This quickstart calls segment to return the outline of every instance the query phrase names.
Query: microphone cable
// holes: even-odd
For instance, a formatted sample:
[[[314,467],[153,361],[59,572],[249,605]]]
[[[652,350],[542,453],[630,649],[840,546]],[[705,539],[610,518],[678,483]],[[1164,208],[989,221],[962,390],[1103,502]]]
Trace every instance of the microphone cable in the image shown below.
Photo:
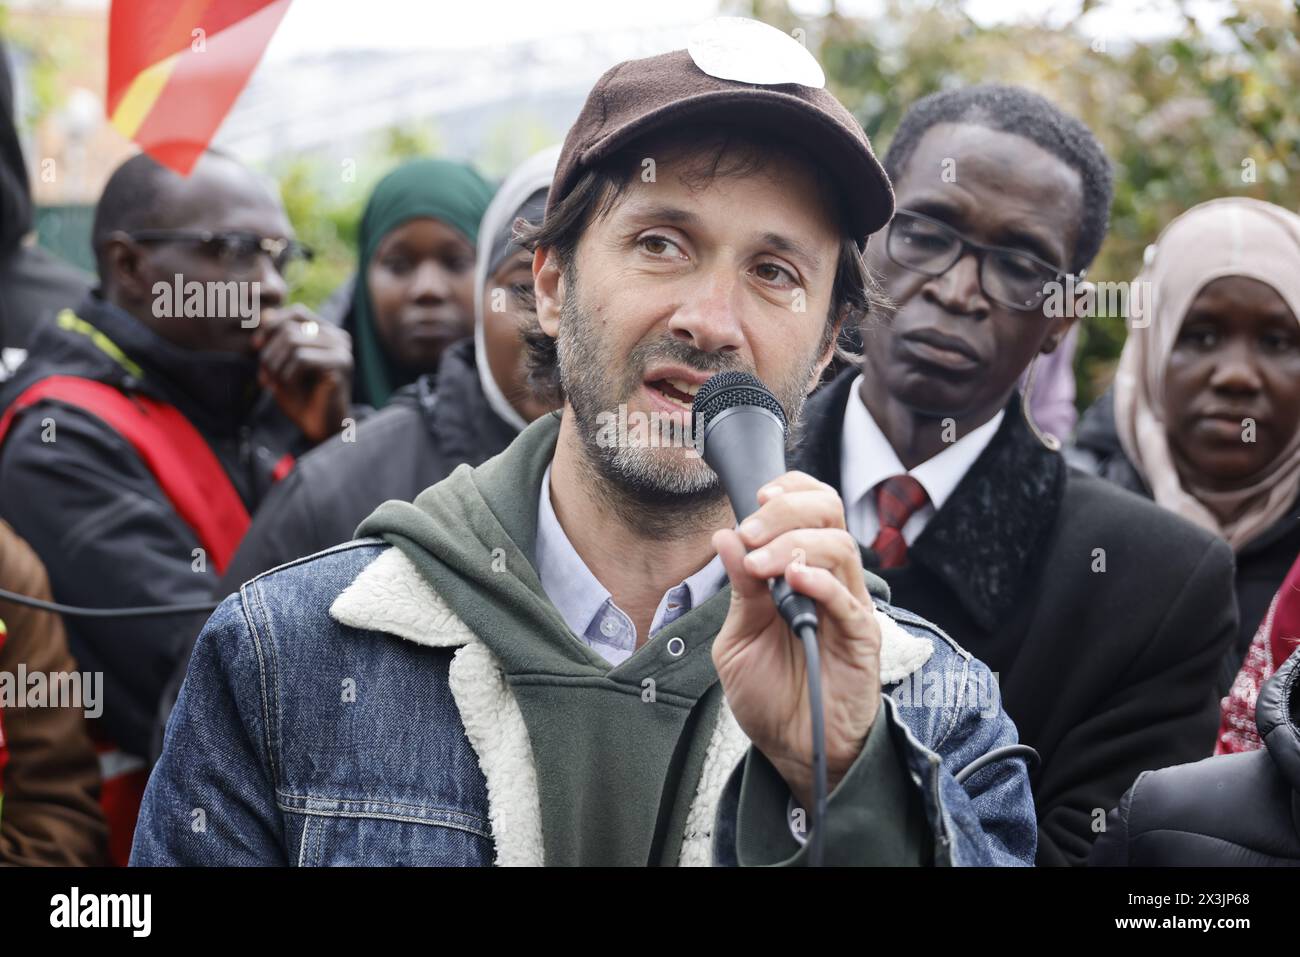
[[[968,764],[954,775],[954,779],[959,785],[976,772],[984,767],[997,761],[1019,757],[1026,761],[1027,766],[1038,766],[1041,762],[1040,756],[1034,748],[1023,744],[1016,744],[1003,746],[985,753]]]
[[[69,617],[114,618],[153,617],[205,612],[210,614],[221,602],[213,601],[183,604],[113,608],[90,608],[68,605],[27,596],[0,588],[0,599],[41,610],[58,613]]]
[[[816,624],[804,621],[796,631],[804,647],[812,725],[813,793],[813,819],[808,838],[809,867],[823,867],[825,841],[824,822],[828,798],[828,779],[820,665],[820,654]]]

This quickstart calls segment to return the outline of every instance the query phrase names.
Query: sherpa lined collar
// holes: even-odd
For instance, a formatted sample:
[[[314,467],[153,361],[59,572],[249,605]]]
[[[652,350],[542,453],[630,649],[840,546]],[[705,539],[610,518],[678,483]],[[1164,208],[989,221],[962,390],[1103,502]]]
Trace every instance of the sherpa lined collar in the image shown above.
[[[389,547],[367,566],[335,600],[330,609],[331,617],[342,624],[360,629],[381,632],[431,647],[458,647],[478,640],[472,631],[456,616],[414,564],[398,548]],[[919,669],[933,655],[933,643],[928,639],[912,635],[877,607],[875,615],[881,634],[881,685],[893,684]]]
[[[509,688],[500,664],[488,648],[453,612],[411,560],[399,548],[390,546],[368,565],[332,603],[329,615],[343,625],[390,635],[430,647],[457,648],[449,670],[449,686],[487,785],[490,820],[498,866],[542,866],[545,857],[537,769],[521,707]],[[713,826],[726,782],[751,745],[723,699],[712,730],[698,784],[688,812],[678,862],[682,866],[708,866],[714,861]],[[876,616],[882,632],[881,665],[882,684],[895,683],[920,668],[932,655],[935,647],[928,639],[912,636],[877,608]]]

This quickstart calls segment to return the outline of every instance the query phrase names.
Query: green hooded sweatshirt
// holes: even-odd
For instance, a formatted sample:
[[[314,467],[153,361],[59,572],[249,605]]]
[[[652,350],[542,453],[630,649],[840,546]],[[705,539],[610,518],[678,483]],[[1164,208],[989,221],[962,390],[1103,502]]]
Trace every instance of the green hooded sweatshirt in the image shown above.
[[[473,470],[465,464],[410,503],[390,501],[379,507],[357,530],[358,536],[380,536],[402,550],[456,614],[494,654],[519,705],[530,738],[537,775],[546,865],[672,865],[678,862],[687,815],[698,784],[722,697],[710,647],[726,616],[730,600],[730,586],[662,629],[626,661],[615,667],[573,635],[545,593],[532,562],[542,475],[554,455],[560,416],[554,412],[529,425],[506,451]],[[879,852],[892,864],[919,859],[924,827],[915,795],[909,795],[889,734],[875,732],[887,722],[877,719],[862,755],[832,796],[831,805],[866,802],[883,817],[871,827],[886,832]],[[801,854],[785,823],[788,792],[770,764],[751,747],[741,792],[740,860],[774,862]],[[837,837],[860,847],[861,807],[849,826],[859,834]],[[686,649],[678,658],[668,654],[668,637],[681,637]],[[746,829],[746,814],[763,819]]]

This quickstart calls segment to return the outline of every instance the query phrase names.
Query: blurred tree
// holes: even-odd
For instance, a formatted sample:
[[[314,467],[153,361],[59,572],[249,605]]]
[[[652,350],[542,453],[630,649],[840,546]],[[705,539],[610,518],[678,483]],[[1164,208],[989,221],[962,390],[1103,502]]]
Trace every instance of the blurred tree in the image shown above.
[[[526,111],[522,111],[501,117],[489,128],[484,137],[484,144],[475,162],[484,175],[499,180],[504,178],[515,166],[534,153],[558,141],[560,137],[536,116]]]
[[[288,217],[300,240],[312,248],[315,254],[313,260],[290,275],[290,295],[293,301],[300,301],[317,309],[353,271],[356,259],[355,244],[356,231],[367,194],[352,184],[340,183],[348,188],[323,188],[320,182],[319,164],[306,159],[298,158],[287,163],[276,175]]]
[[[375,139],[376,145],[363,156],[337,159],[318,157],[291,157],[272,165],[271,173],[277,181],[286,211],[299,239],[314,249],[314,261],[296,270],[290,277],[290,297],[316,309],[356,270],[357,232],[365,204],[375,184],[401,162],[418,157],[439,155],[442,150],[440,138],[432,122],[387,130]]]
[[[984,27],[972,20],[959,0],[885,0],[882,13],[867,19],[847,17],[832,7],[823,17],[800,18],[784,0],[751,0],[748,14],[789,32],[800,28],[827,73],[829,87],[856,115],[881,154],[905,109],[919,97],[942,89],[979,82],[1013,83],[1038,91],[1087,123],[1096,133],[1115,164],[1116,184],[1109,237],[1089,275],[1097,280],[1126,281],[1137,276],[1144,250],[1169,220],[1192,205],[1221,195],[1248,195],[1297,210],[1300,199],[1300,4],[1271,0],[1241,0],[1228,4],[1229,15],[1216,27],[1203,30],[1189,12],[1193,4],[1178,0],[1176,30],[1167,38],[1145,44],[1123,36],[1096,36],[1080,27],[1098,13],[1132,10],[1133,4],[1082,0],[1076,17],[1062,28],[1045,20]],[[1120,318],[1101,317],[1085,323],[1076,362],[1081,408],[1107,386],[1126,333]]]

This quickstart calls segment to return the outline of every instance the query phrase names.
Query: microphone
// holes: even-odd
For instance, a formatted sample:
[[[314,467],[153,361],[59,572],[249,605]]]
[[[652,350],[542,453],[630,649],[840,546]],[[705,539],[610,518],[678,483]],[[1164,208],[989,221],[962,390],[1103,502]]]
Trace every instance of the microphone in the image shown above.
[[[720,478],[739,523],[759,508],[757,490],[786,472],[785,449],[788,427],[782,406],[758,378],[748,373],[731,371],[715,374],[701,386],[694,399],[692,409],[697,435],[703,438],[703,459]],[[817,627],[818,622],[815,604],[811,598],[793,591],[782,575],[768,580],[779,613],[797,636],[805,626]]]
[[[760,380],[748,373],[731,371],[715,374],[701,386],[692,403],[693,426],[703,442],[702,457],[723,483],[738,521],[742,521],[758,509],[757,490],[787,471],[785,456],[787,424],[782,406]],[[804,647],[811,716],[813,782],[812,828],[805,838],[795,835],[808,846],[809,865],[820,867],[824,859],[825,829],[822,825],[828,801],[828,779],[816,607],[813,599],[794,591],[781,575],[767,580],[777,609]]]

